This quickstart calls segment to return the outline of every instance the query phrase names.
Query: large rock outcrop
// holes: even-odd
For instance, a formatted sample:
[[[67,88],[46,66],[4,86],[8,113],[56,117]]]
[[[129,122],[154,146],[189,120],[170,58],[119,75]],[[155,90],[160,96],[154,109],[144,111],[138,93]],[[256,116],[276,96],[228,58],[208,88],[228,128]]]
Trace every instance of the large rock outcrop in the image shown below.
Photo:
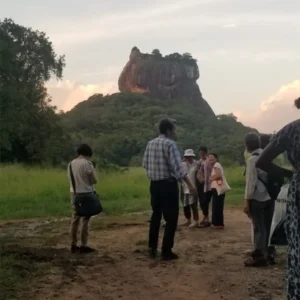
[[[159,52],[155,54],[144,54],[136,47],[134,47],[131,52],[128,61],[119,77],[118,85],[121,92],[130,92],[146,94],[162,99],[172,99],[181,98],[192,104],[201,113],[207,115],[214,115],[213,111],[207,102],[203,98],[198,85],[196,81],[199,79],[199,70],[196,61],[190,55],[182,56],[176,53],[165,57],[162,57]]]

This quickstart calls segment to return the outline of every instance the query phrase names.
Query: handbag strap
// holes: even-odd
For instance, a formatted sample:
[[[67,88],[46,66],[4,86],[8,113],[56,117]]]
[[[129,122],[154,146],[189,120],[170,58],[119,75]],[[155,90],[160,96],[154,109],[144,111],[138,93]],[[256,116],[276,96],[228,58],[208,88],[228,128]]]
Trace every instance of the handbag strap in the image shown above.
[[[70,161],[69,168],[71,180],[72,185],[74,194],[76,194],[76,187],[75,180],[72,168],[72,167],[71,163],[72,164]]]

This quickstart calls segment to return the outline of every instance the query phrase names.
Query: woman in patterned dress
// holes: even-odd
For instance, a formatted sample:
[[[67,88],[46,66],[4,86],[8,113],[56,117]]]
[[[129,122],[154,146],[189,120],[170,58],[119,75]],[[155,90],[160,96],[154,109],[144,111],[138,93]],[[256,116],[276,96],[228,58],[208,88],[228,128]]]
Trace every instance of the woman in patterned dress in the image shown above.
[[[300,300],[300,119],[299,119],[288,124],[277,133],[273,138],[270,144],[268,145],[260,156],[257,162],[258,167],[270,173],[280,173],[285,177],[292,178],[291,181],[288,199],[287,210],[286,231],[288,242],[288,259],[287,282],[287,300]],[[277,156],[285,151],[287,152],[288,158],[294,169],[294,172],[279,167],[273,164],[272,162]],[[295,102],[295,106],[300,110],[300,97]]]

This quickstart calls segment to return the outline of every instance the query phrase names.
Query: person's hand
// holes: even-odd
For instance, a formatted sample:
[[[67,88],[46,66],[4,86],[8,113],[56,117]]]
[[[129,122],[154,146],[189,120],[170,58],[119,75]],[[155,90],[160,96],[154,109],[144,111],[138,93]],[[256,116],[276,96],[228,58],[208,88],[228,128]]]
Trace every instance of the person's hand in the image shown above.
[[[243,211],[250,219],[250,217],[249,205],[247,202],[244,206]]]
[[[189,190],[190,194],[194,196],[195,197],[197,197],[198,196],[197,191],[197,190],[192,184],[189,188]]]

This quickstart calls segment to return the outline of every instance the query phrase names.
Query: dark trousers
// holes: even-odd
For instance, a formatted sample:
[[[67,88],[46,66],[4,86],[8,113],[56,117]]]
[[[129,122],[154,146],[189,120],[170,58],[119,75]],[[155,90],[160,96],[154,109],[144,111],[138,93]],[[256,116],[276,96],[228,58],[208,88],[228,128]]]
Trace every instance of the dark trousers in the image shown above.
[[[183,207],[184,213],[185,218],[189,220],[191,219],[192,214],[193,212],[193,219],[196,221],[198,221],[199,217],[198,213],[198,209],[197,202],[194,203]]]
[[[208,214],[208,208],[206,208],[206,199],[204,191],[204,183],[199,183],[201,182],[197,181],[197,190],[199,202],[200,207],[204,216],[207,216]]]
[[[212,191],[207,191],[209,192],[204,193],[204,199],[202,207],[203,215],[207,217],[209,216],[209,208],[212,197]]]
[[[219,195],[218,194],[216,189],[212,189],[212,225],[217,226],[224,226],[224,208],[225,194]]]
[[[149,236],[149,248],[156,250],[158,246],[159,231],[162,217],[163,216],[166,222],[162,248],[162,253],[169,253],[173,247],[174,243],[174,238],[177,226],[179,211],[179,192],[178,185],[177,181],[169,181],[165,180],[163,181],[152,181],[150,187],[152,213],[150,225]]]
[[[268,249],[269,238],[271,227],[274,210],[275,202],[272,200],[265,201],[249,200],[249,210],[253,226],[254,239],[254,243],[255,253],[259,256],[264,255],[262,256],[267,256],[272,249]]]

